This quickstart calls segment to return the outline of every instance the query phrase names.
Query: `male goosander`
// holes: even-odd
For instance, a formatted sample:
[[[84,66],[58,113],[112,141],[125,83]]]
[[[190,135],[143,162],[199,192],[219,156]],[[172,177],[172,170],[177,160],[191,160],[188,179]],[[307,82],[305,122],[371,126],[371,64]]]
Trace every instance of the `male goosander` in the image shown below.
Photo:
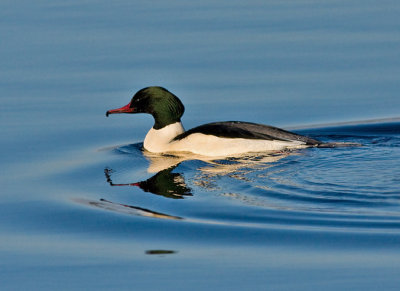
[[[105,115],[120,113],[147,113],[152,115],[155,121],[154,125],[147,134],[144,141],[144,146],[145,150],[155,153],[184,152],[188,152],[204,156],[219,157],[224,157],[238,155],[251,152],[279,151],[285,149],[293,149],[328,145],[314,139],[267,125],[236,121],[208,123],[189,130],[185,131],[181,123],[181,118],[184,112],[184,107],[181,101],[173,94],[164,88],[160,87],[147,87],[138,91],[132,98],[129,104],[120,108],[107,111]]]

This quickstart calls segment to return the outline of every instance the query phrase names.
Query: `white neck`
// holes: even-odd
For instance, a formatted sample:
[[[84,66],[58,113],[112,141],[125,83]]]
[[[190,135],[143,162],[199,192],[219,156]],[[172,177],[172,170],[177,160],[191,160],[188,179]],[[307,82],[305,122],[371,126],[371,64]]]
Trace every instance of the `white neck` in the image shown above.
[[[150,130],[147,134],[144,141],[144,148],[151,152],[164,152],[168,151],[170,144],[171,140],[177,136],[185,131],[180,121],[166,126],[160,129],[156,129],[152,128]]]

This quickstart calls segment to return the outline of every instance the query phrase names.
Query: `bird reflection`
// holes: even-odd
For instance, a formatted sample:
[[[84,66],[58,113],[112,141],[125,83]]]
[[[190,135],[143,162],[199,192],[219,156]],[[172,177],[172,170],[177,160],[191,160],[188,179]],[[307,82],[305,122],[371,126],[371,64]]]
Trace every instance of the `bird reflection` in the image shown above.
[[[295,153],[294,151],[287,150],[283,151],[266,153],[265,152],[259,153],[249,153],[228,158],[224,157],[219,158],[217,157],[209,157],[197,155],[190,153],[185,153],[177,152],[169,155],[152,153],[147,151],[143,151],[143,155],[148,159],[149,165],[147,171],[151,173],[159,172],[169,168],[173,169],[181,163],[185,161],[196,160],[204,162],[207,166],[198,168],[200,172],[209,174],[213,173],[216,175],[225,175],[232,174],[243,168],[260,169],[266,168],[270,164]]]
[[[174,171],[182,162],[194,160],[200,161],[200,165],[196,163],[195,173],[194,177],[190,180],[193,186],[209,190],[215,190],[217,183],[219,177],[226,176],[233,179],[249,181],[249,173],[266,169],[282,158],[295,154],[293,151],[288,151],[269,153],[255,153],[229,158],[210,158],[181,153],[177,154],[155,154],[140,150],[136,147],[124,147],[123,154],[136,155],[136,154],[143,155],[149,162],[147,172],[156,174],[146,180],[137,182],[133,181],[126,183],[114,183],[113,179],[113,175],[116,171],[109,167],[104,168],[104,172],[106,179],[110,186],[131,186],[138,187],[145,192],[154,194],[173,199],[181,199],[192,196],[193,190],[186,184],[183,174]],[[122,204],[103,199],[99,201],[87,201],[83,203],[93,206],[122,213],[151,217],[167,219],[184,219],[178,216],[167,214],[133,205]],[[249,202],[253,200],[247,198],[245,194],[237,194],[237,199]],[[119,149],[119,153],[123,152]]]
[[[112,186],[136,186],[142,189],[143,191],[152,193],[157,195],[161,195],[168,198],[181,199],[185,196],[192,196],[191,190],[185,183],[183,176],[179,173],[173,173],[172,171],[176,166],[161,171],[147,180],[138,182],[121,184],[116,184],[112,182],[111,176],[112,170],[108,168],[104,170],[106,177],[108,183]]]
[[[167,198],[181,199],[187,196],[192,196],[192,190],[188,187],[182,174],[173,171],[178,165],[184,161],[193,160],[199,160],[205,163],[205,165],[197,168],[198,173],[193,181],[194,185],[205,188],[212,189],[212,180],[221,176],[228,176],[240,180],[246,180],[246,175],[250,172],[270,167],[273,163],[294,152],[278,152],[267,154],[264,153],[260,154],[255,153],[227,159],[226,158],[219,160],[214,158],[212,159],[200,156],[195,156],[192,154],[183,154],[175,155],[155,154],[144,151],[143,154],[149,161],[148,172],[156,172],[156,174],[148,179],[143,181],[126,183],[114,183],[112,179],[112,174],[114,171],[110,168],[105,168],[104,172],[108,183],[112,186],[135,186],[141,188],[143,191],[163,196]]]

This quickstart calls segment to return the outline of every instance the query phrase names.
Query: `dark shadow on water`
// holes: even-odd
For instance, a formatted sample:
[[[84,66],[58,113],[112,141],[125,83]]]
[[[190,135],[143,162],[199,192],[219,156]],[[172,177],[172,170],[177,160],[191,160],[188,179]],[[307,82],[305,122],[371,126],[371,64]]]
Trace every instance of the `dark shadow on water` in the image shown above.
[[[170,215],[163,213],[144,208],[136,206],[124,204],[116,203],[105,199],[101,199],[97,201],[93,200],[81,199],[73,199],[78,203],[98,208],[123,214],[142,216],[155,218],[181,220],[181,217]]]
[[[149,255],[156,255],[161,256],[173,254],[177,254],[179,252],[172,250],[164,250],[158,249],[160,250],[148,250],[144,253],[146,254]]]

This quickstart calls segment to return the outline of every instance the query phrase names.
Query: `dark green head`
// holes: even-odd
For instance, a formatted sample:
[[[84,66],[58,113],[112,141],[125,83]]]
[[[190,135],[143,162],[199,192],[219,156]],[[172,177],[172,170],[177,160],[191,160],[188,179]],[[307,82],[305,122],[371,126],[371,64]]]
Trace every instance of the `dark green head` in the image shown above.
[[[117,109],[107,111],[106,115],[118,113],[149,113],[154,117],[155,121],[153,128],[158,129],[162,128],[168,125],[179,121],[184,112],[184,107],[181,101],[173,94],[164,88],[160,87],[147,87],[138,91],[132,98],[131,102],[125,106]]]

